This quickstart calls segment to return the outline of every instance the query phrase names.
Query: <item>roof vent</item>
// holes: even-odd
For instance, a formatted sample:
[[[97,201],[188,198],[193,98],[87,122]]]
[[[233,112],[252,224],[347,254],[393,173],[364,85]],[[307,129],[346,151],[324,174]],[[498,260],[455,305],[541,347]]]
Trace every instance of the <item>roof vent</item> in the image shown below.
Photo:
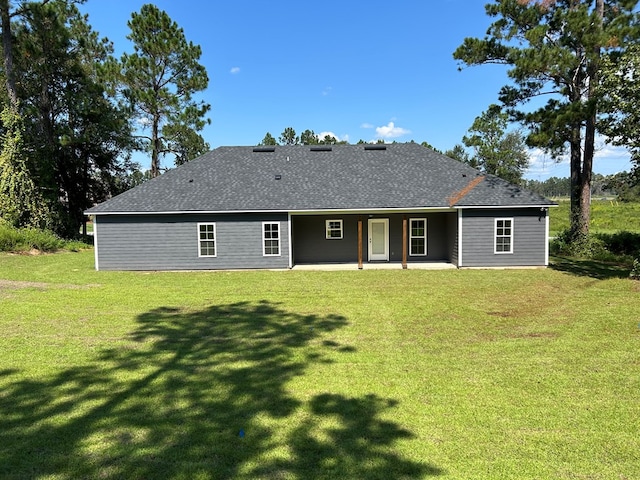
[[[328,152],[332,151],[332,147],[330,146],[312,146],[311,148],[310,146],[310,151],[315,152]]]
[[[257,147],[253,148],[253,152],[275,152],[275,148],[274,146],[270,146],[268,147]]]
[[[364,150],[373,151],[377,151],[386,150],[386,145],[382,144],[370,144],[364,146]]]
[[[281,180],[282,176],[281,174],[275,174],[275,180]]]

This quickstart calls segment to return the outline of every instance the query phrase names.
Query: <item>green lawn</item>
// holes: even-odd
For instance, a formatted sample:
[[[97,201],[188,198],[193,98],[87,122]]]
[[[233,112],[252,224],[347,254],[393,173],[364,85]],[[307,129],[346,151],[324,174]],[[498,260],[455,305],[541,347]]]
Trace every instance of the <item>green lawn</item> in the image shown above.
[[[627,231],[640,233],[640,203],[628,203],[618,202],[614,200],[605,200],[593,199],[591,206],[591,215],[590,230],[594,233],[602,233],[609,234],[621,231]],[[550,209],[550,236],[557,236],[559,232],[569,228],[570,222],[570,205],[567,199],[558,200],[559,206]]]
[[[640,479],[640,284],[624,278],[626,271],[586,262],[564,261],[547,270],[497,270],[298,272],[225,272],[137,273],[93,271],[92,251],[37,256],[0,254],[0,479],[54,479],[98,478],[247,479],[387,479],[440,477],[446,479]]]

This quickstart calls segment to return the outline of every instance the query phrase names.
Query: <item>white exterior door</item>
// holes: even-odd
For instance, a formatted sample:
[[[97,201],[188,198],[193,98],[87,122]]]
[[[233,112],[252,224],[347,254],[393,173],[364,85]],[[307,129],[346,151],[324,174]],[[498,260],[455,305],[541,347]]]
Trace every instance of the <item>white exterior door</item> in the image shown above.
[[[389,219],[368,219],[368,261],[389,261]]]

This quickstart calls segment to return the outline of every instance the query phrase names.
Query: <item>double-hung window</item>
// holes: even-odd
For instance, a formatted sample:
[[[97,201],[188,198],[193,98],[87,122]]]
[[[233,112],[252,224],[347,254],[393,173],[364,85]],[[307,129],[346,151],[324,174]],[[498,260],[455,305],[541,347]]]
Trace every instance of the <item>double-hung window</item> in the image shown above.
[[[513,253],[513,218],[497,218],[495,221],[495,248],[494,252],[497,254],[509,253]]]
[[[198,223],[199,241],[199,257],[216,257],[216,223]]]
[[[426,218],[410,218],[409,239],[409,254],[412,256],[427,256],[427,223]]]
[[[343,221],[340,219],[336,220],[326,220],[326,239],[343,239]]]
[[[263,256],[280,256],[280,226],[279,222],[263,222]]]

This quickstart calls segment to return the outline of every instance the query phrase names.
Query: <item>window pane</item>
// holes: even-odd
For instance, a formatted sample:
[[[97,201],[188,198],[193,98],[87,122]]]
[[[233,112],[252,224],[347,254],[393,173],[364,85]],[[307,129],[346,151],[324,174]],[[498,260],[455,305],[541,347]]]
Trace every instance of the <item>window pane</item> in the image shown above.
[[[201,243],[201,255],[204,256],[215,256],[215,242],[211,241],[204,241],[202,242]]]
[[[424,238],[412,238],[411,241],[411,249],[410,253],[413,255],[421,255],[425,254],[425,243]]]
[[[386,250],[385,235],[385,225],[377,222],[372,224],[372,243],[371,252],[376,255],[381,254],[385,254]]]
[[[275,255],[279,254],[279,244],[277,240],[265,240],[265,254],[270,255]]]
[[[423,220],[412,220],[411,225],[411,236],[421,237],[424,236],[425,232],[425,221]]]

